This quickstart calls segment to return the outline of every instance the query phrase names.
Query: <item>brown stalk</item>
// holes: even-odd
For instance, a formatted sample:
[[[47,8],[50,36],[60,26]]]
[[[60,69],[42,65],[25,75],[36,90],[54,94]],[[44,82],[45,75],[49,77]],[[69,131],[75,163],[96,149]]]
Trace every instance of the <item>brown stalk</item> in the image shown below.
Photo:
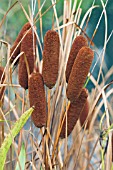
[[[4,139],[4,122],[2,122],[0,123],[0,147],[1,146]],[[3,84],[4,81],[5,79],[5,74],[3,75],[3,72],[4,72],[4,68],[2,66],[0,66],[0,84]],[[4,93],[5,87],[0,87],[0,107],[2,107],[2,103],[3,103],[3,93]],[[4,121],[2,113],[0,112],[0,119]],[[3,75],[3,76],[2,75]]]
[[[5,74],[3,75],[3,72],[4,72],[4,68],[0,66],[0,84],[3,84],[4,81],[5,79]],[[0,103],[2,102],[3,94],[4,93],[5,87],[0,87]],[[3,75],[3,76],[2,76]],[[0,104],[1,105],[1,104]]]

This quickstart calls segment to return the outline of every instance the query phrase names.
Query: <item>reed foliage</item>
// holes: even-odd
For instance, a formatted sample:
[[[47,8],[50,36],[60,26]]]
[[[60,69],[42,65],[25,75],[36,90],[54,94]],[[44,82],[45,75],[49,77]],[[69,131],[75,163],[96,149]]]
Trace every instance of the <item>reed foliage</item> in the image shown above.
[[[0,161],[2,169],[23,169],[70,170],[90,170],[94,169],[103,170],[109,170],[113,168],[112,161],[112,136],[113,106],[112,108],[113,94],[112,82],[113,67],[106,71],[106,64],[105,59],[106,49],[112,35],[108,36],[107,31],[108,22],[106,9],[107,1],[100,0],[100,5],[96,5],[95,0],[84,14],[82,7],[82,3],[86,0],[56,0],[31,0],[26,9],[23,2],[17,1],[9,5],[7,12],[3,10],[3,16],[0,22],[0,27],[1,31],[5,35],[0,37],[1,46],[0,51],[0,68],[3,67],[2,74],[0,72],[0,147],[0,153],[4,154],[2,159],[0,156]],[[23,17],[26,21],[20,28],[20,34],[16,36],[15,41],[7,31],[7,27],[12,29],[12,35],[17,29],[8,21],[12,20],[13,15],[15,16],[19,7],[18,16],[20,11]],[[94,39],[101,22],[103,16],[105,21],[104,30],[104,40],[101,51],[94,42]],[[93,11],[99,7],[102,9],[101,13],[94,30],[91,30],[92,35],[89,34],[90,24],[90,20],[93,16]],[[82,37],[84,41],[75,43],[78,36]],[[89,92],[83,98],[82,93],[85,88]],[[21,81],[26,84],[22,86],[18,77],[21,70]],[[32,114],[26,110],[33,106]],[[51,14],[48,18],[49,11]],[[6,141],[8,144],[6,148]],[[68,61],[72,59],[74,61]],[[30,66],[32,64],[32,70]],[[61,10],[59,11],[59,6]]]

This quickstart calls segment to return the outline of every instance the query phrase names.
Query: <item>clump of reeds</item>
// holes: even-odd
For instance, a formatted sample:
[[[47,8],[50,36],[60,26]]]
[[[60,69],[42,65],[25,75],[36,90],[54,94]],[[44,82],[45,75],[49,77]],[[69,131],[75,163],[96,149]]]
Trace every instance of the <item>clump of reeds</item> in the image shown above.
[[[71,102],[75,102],[79,96],[81,92],[83,87],[86,80],[86,78],[90,69],[94,56],[94,52],[88,47],[82,47],[79,51],[73,65],[70,75],[67,88],[67,97]]]
[[[43,59],[43,64],[42,73],[45,85],[49,88],[51,89],[55,84],[57,80],[58,75],[59,61],[59,55],[60,45],[59,36],[57,32],[52,30],[48,30],[44,38],[44,42]]]
[[[10,55],[11,57],[10,62],[12,63],[17,56],[18,56],[20,52],[20,48],[21,44],[20,42],[25,32],[30,29],[31,26],[29,22],[27,22],[22,28],[15,41],[10,51]],[[18,59],[15,64],[16,65],[18,63],[19,59]]]
[[[27,35],[25,31],[24,33],[25,37],[21,43],[20,51],[25,53],[20,57],[19,62],[19,70],[18,74],[19,78],[19,84],[25,89],[29,88],[28,87],[28,75],[32,73],[33,72],[35,59],[36,57],[35,58],[36,48],[36,37],[35,35],[31,29],[28,33],[27,31]],[[34,36],[32,35],[34,34]]]
[[[42,76],[39,72],[34,72],[36,73],[32,73],[29,78],[29,99],[31,108],[33,106],[35,107],[31,117],[33,122],[35,125],[35,126],[40,128],[44,126],[46,126],[47,117],[46,112],[46,104],[45,93],[44,84]]]
[[[80,49],[85,46],[88,46],[88,42],[86,38],[82,35],[80,35],[76,37],[72,45],[69,56],[66,69],[66,80],[68,83],[69,78],[72,68],[73,65],[77,55]]]
[[[70,103],[69,110],[68,108],[67,115],[67,136],[69,136],[72,131],[73,130],[75,125],[76,125],[78,118],[79,120],[80,114],[81,114],[84,107],[85,106],[88,95],[88,92],[86,88],[83,88],[80,95],[77,100],[73,103]],[[62,130],[60,136],[61,138],[65,138],[66,128],[66,118],[65,118],[62,128]]]
[[[5,73],[3,76],[4,68],[5,67],[0,66],[0,84],[4,84],[3,83],[5,79]],[[0,101],[2,100],[3,95],[5,88],[6,87],[0,87]],[[0,103],[1,103],[2,102],[0,102]]]
[[[76,1],[64,1],[64,15],[58,19],[57,16],[56,4],[52,3],[52,6],[55,12],[54,11],[53,21],[56,17],[56,23],[52,25],[52,30],[47,31],[44,38],[44,44],[43,41],[42,16],[46,14],[45,10],[43,14],[41,10],[45,4],[40,8],[40,0],[38,2],[39,11],[35,18],[28,18],[35,23],[40,19],[40,26],[41,40],[37,34],[39,44],[37,51],[38,56],[35,61],[36,39],[35,35],[30,28],[30,23],[26,23],[23,27],[14,43],[10,53],[12,63],[18,54],[24,51],[24,54],[19,58],[15,64],[19,63],[19,70],[18,74],[19,78],[19,83],[24,89],[28,88],[29,98],[27,98],[27,91],[23,91],[23,99],[20,93],[20,88],[18,92],[18,85],[8,83],[8,86],[17,87],[17,94],[15,91],[15,101],[9,102],[11,113],[15,112],[20,113],[20,102],[21,100],[22,112],[28,107],[30,102],[30,107],[34,106],[34,110],[32,114],[31,118],[35,126],[42,129],[37,133],[37,128],[24,131],[21,131],[20,135],[22,136],[18,143],[21,147],[21,142],[23,137],[23,133],[28,132],[28,145],[26,145],[26,155],[27,155],[33,158],[31,160],[27,160],[26,165],[29,165],[29,168],[40,169],[85,169],[89,169],[93,165],[90,163],[92,155],[90,157],[90,150],[95,151],[96,145],[93,149],[92,144],[94,140],[92,137],[93,132],[89,132],[88,136],[86,131],[83,136],[83,131],[80,127],[87,122],[86,130],[88,127],[89,129],[90,121],[88,116],[88,121],[86,121],[89,111],[88,92],[84,85],[94,56],[92,49],[88,47],[88,43],[87,40],[90,40],[85,32],[88,22],[86,24],[83,31],[82,22],[79,27],[79,18],[81,14],[80,4],[76,11],[72,10],[72,6],[76,7]],[[59,141],[60,137],[62,139],[70,135],[74,128],[74,133],[72,133],[72,138]],[[93,6],[86,14],[84,19],[87,15],[89,20],[94,6]],[[35,4],[32,3],[33,7],[30,14],[34,17],[35,11]],[[43,59],[40,62],[40,52],[42,52]],[[92,114],[95,109],[96,103],[91,109]],[[31,151],[27,153],[27,147],[30,147]],[[10,97],[10,87],[7,91]],[[59,79],[56,89],[54,86]],[[76,123],[79,119],[81,125]],[[94,37],[92,37],[90,43],[92,45],[92,41]],[[21,166],[21,161],[19,156],[19,163]],[[27,13],[24,10],[24,12],[28,19]],[[63,18],[60,24],[58,21]],[[59,53],[62,58],[59,60]],[[74,40],[72,38],[78,35]],[[43,53],[42,50],[42,46],[44,46]],[[40,67],[35,68],[37,64]],[[81,31],[83,35],[79,35]],[[93,76],[91,73],[91,81]],[[60,149],[64,146],[64,150]],[[64,70],[67,64],[66,71]],[[58,30],[58,34],[55,30]],[[58,40],[60,35],[60,41]],[[105,104],[107,103],[104,99]],[[53,88],[53,90],[48,90]],[[69,57],[67,62],[68,55]]]

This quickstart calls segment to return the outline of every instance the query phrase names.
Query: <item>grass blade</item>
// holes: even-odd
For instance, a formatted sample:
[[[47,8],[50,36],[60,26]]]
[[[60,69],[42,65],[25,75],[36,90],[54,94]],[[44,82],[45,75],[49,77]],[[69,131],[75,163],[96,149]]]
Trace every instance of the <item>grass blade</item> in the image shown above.
[[[0,169],[3,170],[7,154],[10,147],[12,143],[13,139],[17,135],[28,119],[32,113],[34,109],[32,108],[30,108],[30,109],[23,113],[19,120],[17,120],[14,126],[11,131],[12,132],[8,134],[3,143],[0,149]]]

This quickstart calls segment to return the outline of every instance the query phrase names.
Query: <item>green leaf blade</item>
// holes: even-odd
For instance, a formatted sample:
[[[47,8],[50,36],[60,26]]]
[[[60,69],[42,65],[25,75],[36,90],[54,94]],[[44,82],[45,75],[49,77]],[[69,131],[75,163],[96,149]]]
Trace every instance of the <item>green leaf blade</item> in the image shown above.
[[[32,108],[30,108],[30,109],[23,113],[21,117],[20,116],[19,120],[17,120],[14,126],[11,130],[11,131],[7,136],[4,141],[0,149],[0,168],[1,168],[0,170],[3,170],[4,168],[4,166],[7,154],[10,147],[12,143],[13,139],[19,132],[25,124],[26,123],[28,119],[31,115],[34,109]]]

